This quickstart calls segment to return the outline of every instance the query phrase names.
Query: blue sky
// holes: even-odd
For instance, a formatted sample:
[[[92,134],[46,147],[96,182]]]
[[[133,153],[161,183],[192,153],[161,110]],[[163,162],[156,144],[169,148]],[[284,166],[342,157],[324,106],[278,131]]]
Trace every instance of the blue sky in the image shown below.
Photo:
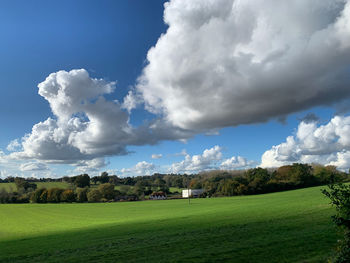
[[[290,7],[290,13],[295,12],[295,17],[268,16],[285,12],[284,6],[274,6],[271,1],[260,3],[233,4],[232,0],[210,1],[169,1],[164,14],[164,1],[32,1],[12,1],[1,1],[0,16],[0,85],[2,93],[0,97],[0,121],[2,125],[0,140],[0,176],[17,175],[40,177],[70,175],[86,172],[96,174],[106,170],[123,176],[157,172],[195,172],[208,169],[244,169],[262,164],[266,167],[298,161],[337,165],[342,169],[348,169],[350,165],[349,125],[348,112],[350,53],[348,24],[350,7],[348,1],[341,1],[333,6],[310,1]],[[79,109],[64,118],[52,110],[55,106],[65,108],[63,101],[50,101],[52,88],[45,80],[50,74],[63,70],[68,74],[54,79],[63,78],[79,94],[85,87],[70,84],[74,69],[84,69],[90,79],[103,79],[103,85],[116,81],[115,87],[108,91],[107,86],[93,97],[84,98],[93,106],[100,96],[118,113],[103,122],[100,114],[96,119],[100,126],[84,131],[94,113]],[[52,117],[54,128],[68,135],[54,146],[79,152],[78,157],[64,159],[45,148],[50,137],[33,133],[31,127]],[[99,133],[98,137],[111,127],[107,123],[115,124],[114,131],[136,129],[127,136],[123,133],[110,140],[90,139],[89,134]],[[83,123],[73,132],[61,123],[79,115]],[[322,34],[332,36],[335,40],[326,47],[318,36]],[[248,11],[254,24],[245,23],[241,15]],[[331,141],[319,136],[326,130],[333,136]],[[148,137],[137,130],[142,126],[152,134]],[[128,108],[126,101],[127,94],[136,104]],[[286,146],[287,136],[294,136],[294,141]],[[157,128],[145,123],[159,120]],[[17,145],[12,149],[7,146],[17,138]],[[38,83],[42,83],[42,95],[38,94]],[[319,117],[302,122],[305,116]],[[333,125],[332,120],[336,115],[341,119]],[[152,159],[152,154],[161,154],[162,158]],[[230,166],[223,166],[224,161],[231,159]],[[107,149],[108,144],[113,144],[112,150]],[[261,14],[266,14],[263,19],[258,19]],[[239,161],[238,156],[244,157],[244,161]],[[68,92],[64,99],[70,100]],[[72,142],[68,139],[78,135]],[[311,12],[310,5],[317,11]],[[243,36],[251,32],[250,37]]]

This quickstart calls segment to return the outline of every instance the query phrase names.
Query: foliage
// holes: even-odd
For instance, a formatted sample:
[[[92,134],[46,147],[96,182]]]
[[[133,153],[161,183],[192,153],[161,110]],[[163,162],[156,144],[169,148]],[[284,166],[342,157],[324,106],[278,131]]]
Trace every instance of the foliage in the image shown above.
[[[90,185],[90,179],[89,175],[85,174],[81,174],[83,175],[79,175],[75,177],[74,182],[75,186],[78,187],[83,188],[87,186],[89,187]]]
[[[16,177],[14,180],[16,186],[18,191],[25,191],[25,192],[30,190],[32,191],[36,189],[37,187],[38,186],[34,183],[31,183],[25,180],[24,178]]]
[[[79,202],[84,202],[88,201],[87,196],[88,191],[88,187],[84,187],[86,188],[77,188],[76,191],[76,201]]]
[[[76,200],[76,196],[73,190],[69,189],[67,189],[62,192],[61,191],[60,200],[62,202],[75,202]]]
[[[109,181],[108,173],[106,172],[102,172],[101,177],[100,175],[99,181],[101,184],[108,183]]]
[[[87,174],[71,177],[65,177],[57,179],[46,178],[44,179],[28,178],[26,179],[9,177],[1,180],[8,182],[4,184],[0,184],[0,190],[5,188],[11,195],[2,194],[1,202],[27,202],[28,194],[35,189],[26,186],[32,184],[37,184],[39,188],[71,188],[71,184],[76,185],[76,201],[81,202],[87,202],[87,190],[77,190],[90,186],[90,181],[94,183],[93,187],[100,189],[101,197],[105,200],[137,200],[141,199],[155,191],[162,191],[171,194],[170,189],[176,188],[178,193],[181,192],[181,188],[204,189],[203,196],[228,196],[269,193],[327,184],[331,182],[342,182],[350,179],[349,175],[343,172],[338,171],[335,166],[324,166],[315,164],[311,165],[298,163],[293,163],[295,164],[282,166],[276,169],[265,169],[260,167],[246,170],[239,170],[227,171],[217,170],[202,172],[198,174],[162,174],[156,173],[150,176],[143,176],[119,178],[117,175],[109,175],[105,171],[101,175],[90,178]],[[60,197],[51,198],[47,192],[43,192],[41,202],[59,202]],[[109,186],[108,193],[104,193],[105,191],[101,185],[108,184],[108,182],[121,192],[112,191],[112,186]],[[15,186],[16,181],[19,188],[16,192],[11,189],[11,185]],[[96,186],[99,181],[100,186]]]
[[[47,190],[45,188],[41,188],[36,190],[32,193],[30,198],[31,202],[38,203],[46,203],[47,201]]]
[[[108,183],[104,183],[104,184],[99,185],[98,190],[100,193],[102,198],[103,198],[107,200],[113,200],[115,196],[115,192],[114,187],[116,187],[112,184]]]
[[[64,190],[59,188],[50,188],[49,190],[48,188],[47,195],[47,202],[52,203],[59,203],[61,200],[61,194],[62,194]]]
[[[339,263],[343,263],[350,262],[350,185],[338,184],[328,185],[329,190],[325,190],[321,191],[331,200],[331,204],[336,207],[336,215],[332,216],[332,218],[336,225],[342,229],[344,236],[343,240],[339,241],[339,244],[337,250],[337,254],[335,257],[333,262]]]
[[[88,202],[100,202],[102,197],[102,195],[100,191],[96,189],[94,189],[90,190],[87,194],[87,196]]]

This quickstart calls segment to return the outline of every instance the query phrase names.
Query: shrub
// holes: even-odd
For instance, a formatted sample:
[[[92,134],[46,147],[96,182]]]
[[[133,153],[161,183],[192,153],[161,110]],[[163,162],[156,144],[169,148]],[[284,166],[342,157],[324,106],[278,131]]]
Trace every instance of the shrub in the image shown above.
[[[109,200],[115,199],[114,198],[115,196],[114,185],[109,183],[107,183],[99,185],[98,189],[101,194],[102,198]]]
[[[95,189],[91,190],[87,193],[87,196],[88,202],[99,202],[101,200],[102,196],[99,190]]]
[[[52,188],[47,191],[47,202],[56,203],[60,202],[61,200],[60,201],[61,193],[65,190],[58,188]]]
[[[24,178],[16,177],[14,180],[15,183],[18,191],[25,191],[23,192],[30,191],[34,191],[37,187],[38,186],[34,183],[31,183],[27,182]]]
[[[44,188],[40,188],[42,189],[38,189],[33,192],[32,193],[30,197],[30,201],[34,203],[46,203],[47,199],[47,190]]]
[[[39,198],[40,199],[40,203],[47,203],[47,200],[48,192],[45,188],[44,191],[43,190]]]
[[[11,198],[11,194],[6,191],[5,189],[1,189],[0,192],[0,203],[9,203]]]
[[[323,190],[322,192],[331,200],[331,204],[336,207],[336,215],[332,216],[332,218],[336,225],[342,229],[344,234],[344,239],[340,241],[337,250],[337,254],[335,257],[333,262],[339,263],[343,263],[350,262],[350,186],[342,184],[337,184],[335,185],[329,185],[329,190]]]
[[[74,202],[76,201],[76,197],[74,191],[70,189],[68,189],[64,190],[61,194],[60,199],[61,202]]]
[[[77,188],[76,191],[76,198],[77,202],[84,202],[88,201],[87,195],[88,191],[88,188],[86,187],[84,188]]]

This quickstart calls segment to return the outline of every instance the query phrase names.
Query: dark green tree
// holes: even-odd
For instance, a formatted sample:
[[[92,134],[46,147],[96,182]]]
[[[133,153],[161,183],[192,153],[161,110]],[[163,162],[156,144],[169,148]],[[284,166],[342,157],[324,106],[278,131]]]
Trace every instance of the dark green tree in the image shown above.
[[[107,200],[111,200],[114,199],[115,195],[114,187],[116,187],[112,184],[108,183],[104,183],[104,184],[99,185],[98,189],[101,194],[101,197]]]
[[[50,188],[49,190],[48,188],[47,195],[47,202],[54,203],[59,203],[61,200],[61,195],[64,190],[65,189],[55,188]]]
[[[321,191],[331,200],[331,204],[336,207],[336,214],[332,218],[334,222],[343,232],[344,238],[339,243],[337,249],[337,253],[332,262],[341,263],[346,263],[350,262],[350,185],[338,184],[328,185],[329,189],[327,190],[325,189]]]
[[[101,184],[108,183],[109,181],[109,177],[107,172],[102,172],[101,176],[100,176],[99,180]]]
[[[87,196],[88,202],[100,202],[102,197],[102,196],[99,190],[95,189],[90,190],[87,194]]]
[[[77,188],[76,191],[76,198],[77,202],[84,202],[88,201],[87,197],[88,189],[90,188],[86,187],[84,188]]]
[[[69,189],[67,189],[63,191],[60,196],[60,201],[63,202],[75,202],[76,200],[76,196],[73,190]]]
[[[77,187],[83,188],[85,187],[89,187],[90,185],[90,179],[89,175],[85,174],[83,174],[78,176],[77,176],[74,181],[74,183],[76,186]]]

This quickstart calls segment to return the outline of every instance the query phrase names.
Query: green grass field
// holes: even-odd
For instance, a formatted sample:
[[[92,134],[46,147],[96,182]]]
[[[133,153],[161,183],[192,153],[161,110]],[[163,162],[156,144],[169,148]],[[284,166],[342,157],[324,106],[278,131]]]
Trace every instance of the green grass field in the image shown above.
[[[335,210],[328,205],[328,201],[321,193],[319,187],[262,195],[226,198],[192,199],[190,206],[187,200],[180,200],[107,203],[81,204],[0,204],[0,262],[260,262],[325,262],[330,255],[337,239],[337,232],[330,219]]]

